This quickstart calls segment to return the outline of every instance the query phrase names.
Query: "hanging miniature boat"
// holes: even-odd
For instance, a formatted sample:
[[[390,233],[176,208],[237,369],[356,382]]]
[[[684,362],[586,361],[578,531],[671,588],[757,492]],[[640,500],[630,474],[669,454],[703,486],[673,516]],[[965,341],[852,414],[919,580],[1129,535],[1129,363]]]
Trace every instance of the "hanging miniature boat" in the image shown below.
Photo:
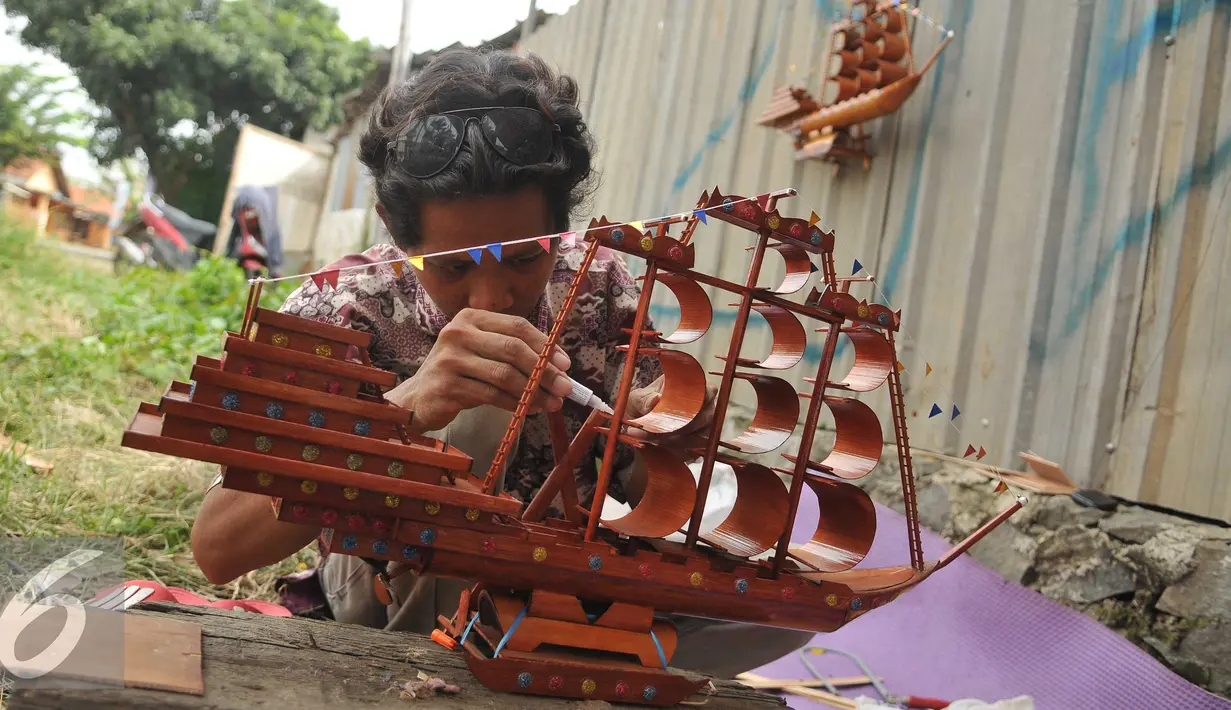
[[[908,30],[908,17],[920,17],[917,8],[908,12],[900,1],[852,0],[848,16],[830,28],[819,103],[809,95],[806,88],[784,86],[777,90],[757,124],[785,131],[793,137],[797,159],[817,158],[836,163],[847,157],[861,159],[866,170],[870,165],[865,123],[897,111],[914,92],[925,75],[952,38],[952,31],[941,28],[945,35],[931,57],[916,71]]]
[[[668,613],[828,633],[886,603],[938,571],[1020,508],[1016,502],[938,560],[924,561],[895,340],[902,314],[849,293],[863,278],[837,278],[834,267],[834,236],[806,220],[782,216],[775,206],[794,189],[747,199],[715,190],[702,194],[697,210],[754,235],[751,264],[744,284],[730,282],[694,268],[696,212],[653,222],[647,230],[602,218],[591,222],[581,265],[488,471],[471,471],[471,457],[436,440],[406,433],[412,414],[360,390],[393,386],[393,376],[369,365],[366,334],[259,308],[260,282],[253,286],[241,332],[225,334],[222,359],[197,358],[191,384],[172,382],[159,405],[143,404],[124,435],[124,445],[223,465],[225,487],[271,496],[278,519],[322,527],[321,540],[331,553],[402,562],[411,570],[472,581],[453,616],[439,620],[481,683],[510,692],[665,706],[685,700],[706,686],[707,680],[668,669],[677,639],[673,624],[655,615]],[[547,414],[556,464],[533,500],[524,504],[495,488],[589,266],[601,247],[645,261],[644,279],[611,414],[594,411],[570,443],[559,413]],[[859,567],[876,535],[875,509],[869,496],[850,482],[871,474],[883,457],[887,433],[870,407],[854,396],[887,388],[904,498],[910,561],[882,569]],[[692,452],[661,446],[632,430],[654,435],[677,431],[699,416],[706,394],[707,372],[694,357],[672,347],[705,337],[714,308],[702,284],[737,298],[734,332],[721,364],[714,420]],[[618,444],[633,446],[649,471],[646,490],[625,516],[602,518]],[[626,416],[637,357],[657,357],[664,369],[664,395],[651,411],[633,420]],[[736,500],[726,519],[703,535],[700,523],[717,463],[730,466],[738,485]],[[748,429],[726,442],[720,435],[736,379],[751,383],[758,405]],[[818,321],[824,348],[809,391],[798,394],[778,373],[799,366],[809,338],[805,321]],[[670,289],[681,305],[680,325],[671,334],[646,329],[650,300],[659,284]],[[601,434],[607,438],[593,501],[579,503],[573,472]],[[741,349],[752,314],[769,322],[774,344],[763,358],[746,357]],[[805,544],[791,546],[791,532],[804,495],[813,496],[823,513]],[[799,426],[800,409],[806,410],[798,448],[775,470],[739,457],[782,447]],[[787,274],[775,288],[757,287],[764,256],[769,249],[783,255]],[[835,444],[823,457],[812,450],[821,408],[828,408],[836,425]],[[831,373],[837,341],[844,333],[855,347],[854,367],[840,380]],[[800,303],[783,296],[803,291],[814,272],[819,282]],[[547,517],[556,499],[564,501],[563,518]],[[701,467],[696,479],[685,460],[699,458]],[[683,543],[665,539],[683,532]]]

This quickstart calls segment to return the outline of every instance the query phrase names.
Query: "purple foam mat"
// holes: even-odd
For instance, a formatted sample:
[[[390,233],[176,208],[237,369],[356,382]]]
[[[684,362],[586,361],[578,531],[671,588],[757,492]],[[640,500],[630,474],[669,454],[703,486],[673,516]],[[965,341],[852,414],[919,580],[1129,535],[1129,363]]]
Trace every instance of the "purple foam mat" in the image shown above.
[[[1033,591],[1005,580],[966,554],[890,604],[870,612],[832,634],[817,634],[812,644],[854,653],[865,661],[892,694],[933,697],[951,701],[970,697],[990,702],[1028,694],[1038,710],[1198,710],[1231,708],[1230,703],[1182,679],[1136,646],[1100,624]],[[878,535],[861,568],[910,564],[903,516],[877,505]],[[754,671],[763,676],[785,679],[812,677],[797,655],[793,654]],[[809,656],[816,669],[831,676],[859,675],[858,669],[846,658],[829,654]],[[817,508],[801,505],[792,540],[802,544],[816,527]],[[940,537],[924,529],[923,540],[927,560],[938,557],[951,546]],[[817,701],[786,695],[792,708],[828,708]],[[875,690],[868,686],[843,691],[843,695],[879,699]]]

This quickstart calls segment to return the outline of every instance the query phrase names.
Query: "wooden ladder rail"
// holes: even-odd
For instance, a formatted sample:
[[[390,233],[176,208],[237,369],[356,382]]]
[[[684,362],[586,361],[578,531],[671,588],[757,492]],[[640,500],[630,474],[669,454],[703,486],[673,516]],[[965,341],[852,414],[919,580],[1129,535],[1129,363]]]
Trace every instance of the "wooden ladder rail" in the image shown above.
[[[889,391],[902,486],[912,568],[922,571],[924,564],[924,560],[918,516],[915,483],[905,412],[904,398],[899,370],[896,365],[896,346],[892,331],[886,330],[885,334],[895,358],[895,362],[889,373]]]
[[[500,443],[483,483],[483,492],[487,495],[494,495],[497,480],[506,463],[513,445],[519,436],[531,402],[535,395],[547,363],[553,354],[566,322],[575,303],[581,282],[586,276],[599,247],[598,240],[591,240],[586,252],[562,304],[548,335],[547,341],[539,356],[528,382],[519,400],[509,425]]]

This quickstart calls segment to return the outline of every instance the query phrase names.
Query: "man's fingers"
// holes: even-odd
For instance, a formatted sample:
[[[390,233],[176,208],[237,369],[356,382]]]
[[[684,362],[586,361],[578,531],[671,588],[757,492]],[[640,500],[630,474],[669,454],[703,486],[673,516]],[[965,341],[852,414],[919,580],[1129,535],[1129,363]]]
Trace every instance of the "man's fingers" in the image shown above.
[[[522,341],[531,352],[535,360],[546,344],[547,335],[540,331],[524,318],[486,311],[469,311],[462,312],[466,314],[465,320],[484,332],[501,334]],[[551,362],[561,370],[569,370],[572,360],[562,348],[556,345]],[[524,370],[528,374],[533,365],[533,361]]]

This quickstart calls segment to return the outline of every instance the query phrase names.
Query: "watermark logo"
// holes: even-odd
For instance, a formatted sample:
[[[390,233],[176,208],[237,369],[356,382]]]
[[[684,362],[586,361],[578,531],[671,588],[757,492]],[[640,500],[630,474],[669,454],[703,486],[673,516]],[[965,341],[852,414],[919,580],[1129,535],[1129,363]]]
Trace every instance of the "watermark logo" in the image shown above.
[[[63,592],[51,593],[62,580],[102,556],[104,552],[97,550],[77,550],[56,560],[42,569],[22,587],[19,593],[11,598],[0,613],[0,664],[7,672],[24,679],[38,678],[54,670],[64,662],[80,641],[85,630],[86,614],[83,602],[72,594]],[[17,658],[17,642],[21,632],[56,607],[63,607],[67,612],[67,618],[63,627],[46,648],[32,658],[22,661]]]

